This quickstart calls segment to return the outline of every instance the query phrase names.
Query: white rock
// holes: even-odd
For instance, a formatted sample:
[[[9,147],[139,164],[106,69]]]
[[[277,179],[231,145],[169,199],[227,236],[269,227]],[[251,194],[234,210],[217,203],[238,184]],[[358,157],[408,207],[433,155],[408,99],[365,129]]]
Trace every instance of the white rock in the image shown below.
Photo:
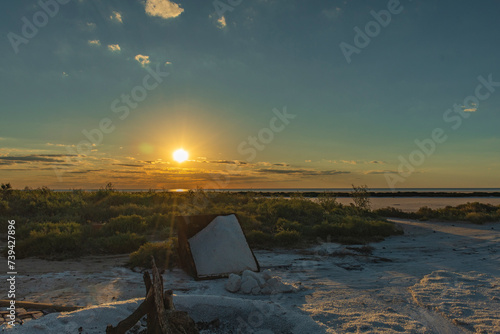
[[[242,280],[240,276],[235,274],[230,274],[230,275],[228,279],[225,284],[225,288],[227,291],[235,293],[236,292],[240,289],[242,282]]]
[[[242,282],[240,290],[241,292],[246,294],[250,294],[255,287],[259,287],[259,286],[258,282],[252,277],[248,276],[242,278]]]
[[[266,284],[261,290],[261,294],[272,294],[272,292],[273,292],[271,287]]]
[[[261,290],[262,289],[258,286],[257,286],[253,288],[251,292],[252,294],[256,295],[260,294]]]
[[[268,292],[270,290],[271,292],[269,293],[273,294],[289,292],[293,292],[295,290],[293,286],[292,285],[284,284],[279,277],[273,277],[266,282],[266,288],[264,291]]]
[[[272,274],[271,270],[269,269],[265,269],[267,270],[264,270],[261,274],[262,277],[267,281],[273,277]]]
[[[245,281],[247,277],[251,277],[255,280],[256,280],[259,286],[262,287],[266,282],[264,278],[263,278],[261,274],[249,270],[245,270],[242,275],[242,281]]]

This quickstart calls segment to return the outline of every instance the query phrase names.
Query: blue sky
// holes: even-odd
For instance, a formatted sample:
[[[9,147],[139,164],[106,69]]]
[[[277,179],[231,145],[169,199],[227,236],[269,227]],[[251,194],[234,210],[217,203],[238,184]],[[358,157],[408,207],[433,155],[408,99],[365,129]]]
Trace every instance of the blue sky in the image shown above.
[[[122,1],[80,0],[13,1],[2,5],[0,57],[0,179],[17,187],[95,188],[111,181],[120,188],[225,188],[348,187],[352,184],[366,184],[370,187],[500,187],[499,126],[500,73],[497,18],[500,7],[499,1],[398,1],[349,1],[239,0],[203,1],[131,0]],[[373,20],[370,43],[351,55],[349,64],[340,47],[341,42],[355,47],[356,26],[364,33]],[[427,153],[414,143],[432,138],[433,129],[442,129],[446,140]],[[494,83],[478,91],[489,96],[476,105],[464,106],[464,99],[475,94],[481,78]],[[101,140],[92,142],[82,132],[96,130],[103,119],[111,120]],[[189,160],[179,164],[172,159],[172,152],[181,146],[191,154]],[[276,113],[272,109],[295,117],[275,122],[281,131],[269,130]],[[383,28],[370,12],[390,13],[390,22]],[[153,89],[144,89],[144,79],[150,87],[157,83],[150,74],[156,70],[168,72]],[[35,36],[26,36],[26,21],[38,28]],[[123,95],[133,96],[134,109],[121,100]],[[128,106],[127,116],[111,107],[116,100],[115,108]],[[444,115],[455,103],[458,109],[445,120]],[[249,135],[258,139],[258,146],[252,146]],[[51,16],[42,8],[57,11]],[[93,146],[78,145],[85,141]]]

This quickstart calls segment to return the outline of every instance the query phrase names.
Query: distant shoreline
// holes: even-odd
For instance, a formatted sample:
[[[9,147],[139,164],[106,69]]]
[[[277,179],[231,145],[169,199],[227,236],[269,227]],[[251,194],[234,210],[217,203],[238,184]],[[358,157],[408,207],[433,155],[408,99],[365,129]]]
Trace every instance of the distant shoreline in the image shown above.
[[[368,191],[369,196],[375,198],[466,198],[470,197],[493,198],[500,198],[500,188],[467,189],[465,188],[449,189],[439,189],[433,190],[427,188],[391,191],[390,189],[378,188]],[[340,189],[203,189],[207,192],[222,192],[247,195],[250,194],[266,197],[287,197],[300,196],[310,198],[314,198],[322,196],[328,196],[342,198],[351,197],[352,189],[346,188]],[[194,189],[117,189],[114,191],[123,192],[162,192],[181,193],[198,190]],[[90,192],[97,191],[100,189],[55,189],[52,191],[60,192],[83,191]]]
[[[500,192],[418,192],[414,191],[408,192],[407,191],[403,192],[397,191],[399,192],[368,192],[369,197],[390,198],[409,197],[409,198],[413,197],[422,198],[420,197],[453,198],[483,197],[488,198],[496,198],[500,197]],[[346,191],[342,192],[330,192],[326,191],[324,192],[300,192],[299,194],[304,197],[309,197],[313,198],[322,196],[341,197],[351,197],[351,192]],[[257,192],[236,192],[242,194],[254,193],[255,194],[266,197],[283,196],[287,197],[296,196],[298,192],[264,192],[261,191]]]

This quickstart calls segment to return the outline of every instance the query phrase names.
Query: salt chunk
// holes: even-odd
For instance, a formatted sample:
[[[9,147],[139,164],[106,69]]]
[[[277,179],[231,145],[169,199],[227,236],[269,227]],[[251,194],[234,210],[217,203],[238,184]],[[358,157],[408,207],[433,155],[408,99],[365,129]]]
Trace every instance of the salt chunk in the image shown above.
[[[249,270],[245,270],[242,275],[242,279],[244,282],[247,277],[251,277],[255,280],[256,280],[259,286],[260,287],[261,287],[265,284],[265,280],[260,274]]]
[[[229,278],[228,279],[225,284],[225,288],[227,291],[235,293],[236,292],[239,290],[240,290],[242,284],[242,280],[240,276],[235,274],[230,274]]]
[[[240,289],[241,292],[246,294],[250,294],[255,287],[259,287],[259,286],[258,282],[252,277],[248,276],[244,278],[242,278],[241,291]]]
[[[273,277],[272,275],[272,271],[269,269],[265,269],[267,270],[264,270],[261,274],[262,277],[267,281]]]

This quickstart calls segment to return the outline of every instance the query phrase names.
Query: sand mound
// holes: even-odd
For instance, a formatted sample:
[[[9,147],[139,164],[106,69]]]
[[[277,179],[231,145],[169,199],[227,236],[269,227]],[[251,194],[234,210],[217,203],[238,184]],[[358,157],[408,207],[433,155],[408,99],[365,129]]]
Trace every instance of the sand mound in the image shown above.
[[[450,320],[455,324],[463,327],[475,333],[500,333],[500,278],[476,272],[456,273],[443,270],[437,270],[426,276],[410,289],[414,299],[420,305],[426,307],[439,313]]]

